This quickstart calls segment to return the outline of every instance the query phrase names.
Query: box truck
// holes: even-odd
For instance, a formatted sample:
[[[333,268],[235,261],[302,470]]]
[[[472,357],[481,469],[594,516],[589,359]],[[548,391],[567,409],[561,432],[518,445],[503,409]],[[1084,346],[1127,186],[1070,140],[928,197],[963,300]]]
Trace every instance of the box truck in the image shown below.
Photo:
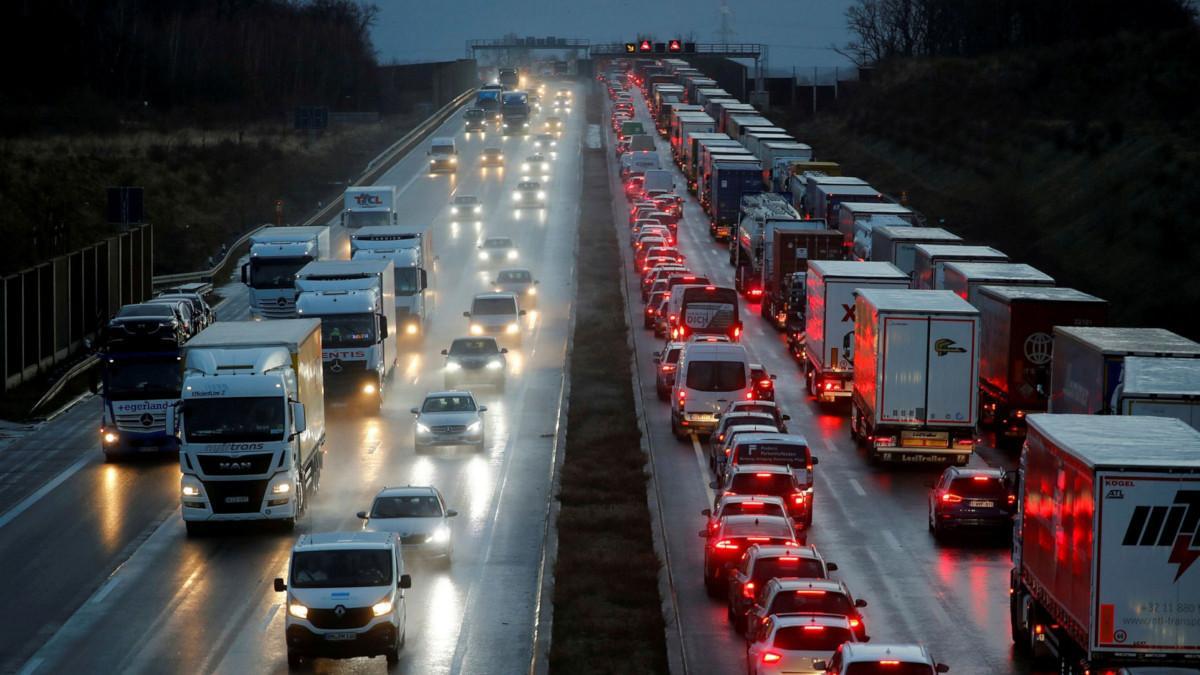
[[[436,260],[433,252],[432,231],[428,225],[406,225],[387,227],[367,227],[351,234],[351,256],[353,260],[390,260],[394,266],[395,284],[395,319],[391,328],[395,333],[397,340],[418,340],[424,335],[433,315]]]
[[[1187,665],[1190,672],[1200,660],[1200,607],[1200,565],[1194,565],[1200,535],[1195,527],[1200,517],[1200,434],[1178,420],[1164,418],[1036,414],[1029,417],[1029,434],[1021,457],[1015,496],[1018,508],[1013,540],[1009,599],[1011,632],[1017,651],[1029,655],[1033,670],[1078,674],[1164,672],[1149,666]]]
[[[181,511],[189,535],[206,523],[217,521],[280,520],[292,528],[319,484],[325,436],[321,327],[318,319],[290,319],[266,322],[244,321],[217,322],[187,343],[184,349],[184,377],[180,405],[167,408],[167,427],[180,435]]]
[[[329,226],[265,227],[250,237],[249,261],[241,266],[241,282],[248,286],[250,313],[253,318],[260,319],[294,318],[295,314],[294,291],[293,284],[295,273],[310,261],[330,259],[330,235]]]
[[[1049,413],[1113,414],[1113,396],[1123,377],[1125,358],[1133,356],[1200,359],[1200,344],[1164,329],[1116,327],[1073,327],[1055,326],[1053,334],[1053,355],[1051,366]]]
[[[865,288],[856,292],[852,410],[850,425],[851,437],[866,446],[869,461],[967,464],[974,449],[976,436],[980,327],[978,310],[951,292]]]
[[[907,225],[898,227],[884,226],[872,227],[871,236],[870,259],[874,261],[889,262],[911,276],[915,267],[916,245],[930,243],[953,244],[962,242],[961,237],[941,228],[913,227]]]
[[[709,192],[711,196],[710,217],[710,235],[715,239],[719,240],[730,236],[732,229],[738,222],[739,208],[743,195],[762,191],[760,174],[762,165],[756,161],[741,161],[730,159],[713,161]]]
[[[1200,429],[1200,359],[1162,358],[1130,356],[1125,359],[1124,381],[1117,388],[1113,405],[1114,412],[1123,415],[1144,415],[1177,418],[1195,429]]]
[[[1105,325],[1109,303],[1101,299],[1071,288],[1026,286],[985,285],[979,288],[975,305],[980,310],[982,335],[980,358],[980,377],[981,425],[995,427],[997,446],[1019,444],[1025,436],[1025,419],[1028,414],[1046,411],[1048,407],[1054,326],[1090,326]]]
[[[295,284],[297,293],[297,315],[302,318],[321,319],[324,392],[329,399],[356,403],[366,410],[377,413],[382,406],[386,381],[392,373],[397,361],[395,273],[392,261],[360,259],[346,261],[319,261],[308,264],[298,272]]]
[[[811,260],[839,260],[841,255],[840,234],[824,227],[822,221],[769,222],[764,233],[761,273],[762,302],[759,313],[779,330],[789,325],[802,332],[804,324],[806,274]]]
[[[809,394],[821,402],[831,402],[840,398],[850,398],[852,393],[853,353],[855,342],[855,290],[868,288],[907,289],[909,278],[889,263],[846,261],[809,261],[806,279],[805,337],[806,347],[805,372]]]
[[[942,289],[950,290],[975,305],[979,287],[985,285],[1030,286],[1054,287],[1054,279],[1048,275],[1027,264],[1020,263],[955,261],[945,263]]]
[[[929,290],[945,288],[943,284],[945,263],[955,261],[1008,262],[1007,255],[991,247],[967,245],[929,243],[931,244],[917,244],[914,249],[914,262],[912,276],[913,288]]]
[[[341,216],[341,226],[351,229],[374,225],[395,225],[398,216],[396,212],[398,188],[392,185],[381,185],[379,186],[359,186],[347,188],[344,194],[344,206]]]

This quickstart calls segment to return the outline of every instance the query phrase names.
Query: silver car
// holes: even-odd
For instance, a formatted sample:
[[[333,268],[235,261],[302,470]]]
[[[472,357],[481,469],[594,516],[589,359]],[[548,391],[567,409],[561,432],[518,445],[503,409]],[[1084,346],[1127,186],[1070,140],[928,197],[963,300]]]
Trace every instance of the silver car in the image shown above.
[[[450,564],[453,553],[453,541],[450,519],[458,515],[457,511],[446,509],[444,501],[439,491],[431,486],[386,487],[375,496],[370,511],[361,511],[356,515],[364,520],[363,529],[367,531],[391,532],[399,535],[405,556],[412,554],[424,557],[438,557],[446,565]]]
[[[413,407],[410,412],[416,416],[414,423],[414,449],[419,455],[430,447],[471,445],[479,452],[485,448],[485,432],[482,414],[488,409],[477,404],[472,394],[466,391],[453,390],[428,394],[420,407]]]
[[[521,309],[532,309],[537,307],[537,290],[538,280],[534,279],[529,269],[505,269],[499,271],[492,283],[494,292],[510,292],[516,294]]]
[[[478,251],[477,256],[482,264],[496,264],[516,261],[519,256],[518,250],[513,240],[508,237],[489,237],[482,240],[477,247]]]

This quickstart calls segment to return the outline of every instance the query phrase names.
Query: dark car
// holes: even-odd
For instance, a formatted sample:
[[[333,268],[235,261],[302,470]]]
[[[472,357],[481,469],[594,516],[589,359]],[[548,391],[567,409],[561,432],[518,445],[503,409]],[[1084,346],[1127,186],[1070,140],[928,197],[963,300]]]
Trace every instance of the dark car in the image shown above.
[[[745,616],[744,632],[749,638],[757,624],[761,624],[768,616],[805,613],[815,613],[845,616],[848,620],[851,629],[861,642],[867,638],[865,621],[859,609],[867,606],[866,601],[854,598],[843,582],[829,579],[796,578],[779,575],[756,592],[754,601]]]
[[[507,349],[500,348],[494,336],[457,338],[453,341],[450,348],[441,352],[446,357],[444,375],[445,389],[456,389],[461,383],[482,384],[491,384],[500,392],[504,392],[506,377],[506,359]]]
[[[1015,497],[1010,490],[1005,471],[998,469],[973,469],[962,467],[949,467],[942,474],[930,491],[928,502],[928,524],[930,532],[937,538],[952,529],[958,530],[972,528],[1003,530],[1010,533],[1015,502]]]
[[[775,394],[774,382],[776,376],[768,372],[765,367],[760,364],[750,364],[751,379],[754,384],[753,390],[754,398],[758,400],[767,401],[775,401]]]
[[[124,305],[109,322],[102,333],[102,338],[108,350],[118,350],[141,351],[167,349],[176,349],[188,340],[188,331],[173,304],[144,304]]]
[[[762,590],[772,579],[783,577],[826,579],[829,572],[837,570],[837,564],[826,562],[814,546],[787,546],[761,544],[750,546],[736,567],[730,571],[728,579],[728,616],[739,632],[745,632],[745,617]]]
[[[705,586],[711,596],[718,597],[723,589],[731,568],[735,566],[749,548],[758,545],[774,545],[782,547],[801,548],[794,539],[790,519],[778,516],[732,515],[722,519],[719,526],[715,529],[705,528],[699,532],[699,536],[706,539],[703,570]]]
[[[656,375],[656,393],[659,400],[665,401],[669,400],[671,390],[674,385],[678,363],[684,347],[684,343],[668,343],[662,351],[655,353]]]

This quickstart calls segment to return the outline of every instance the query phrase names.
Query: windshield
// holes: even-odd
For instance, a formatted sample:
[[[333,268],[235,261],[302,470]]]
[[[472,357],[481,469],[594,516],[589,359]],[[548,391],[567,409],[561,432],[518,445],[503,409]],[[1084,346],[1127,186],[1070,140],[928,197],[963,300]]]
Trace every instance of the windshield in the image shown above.
[[[456,196],[454,200],[454,204],[462,206],[465,205],[473,205],[478,202],[477,198],[473,196]]]
[[[154,303],[150,304],[128,305],[121,308],[118,312],[115,318],[144,317],[167,318],[173,318],[174,316],[171,306],[163,303]]]
[[[498,353],[498,349],[495,341],[491,339],[458,339],[453,342],[449,351],[449,355],[460,356],[491,355]]]
[[[412,295],[420,291],[419,285],[420,279],[419,269],[414,267],[397,267],[394,272],[395,282],[395,291],[397,295]]]
[[[112,400],[164,398],[179,398],[182,384],[182,369],[178,360],[174,357],[159,361],[116,361],[105,365],[105,389],[107,397]]]
[[[297,271],[311,260],[308,256],[296,258],[251,258],[250,269],[250,286],[259,289],[273,289],[292,288]]]
[[[850,631],[846,628],[812,624],[814,625],[792,626],[782,627],[776,631],[773,644],[777,648],[783,650],[812,651],[833,653],[843,643],[851,639]]]
[[[479,298],[474,300],[472,307],[472,315],[486,316],[487,315],[511,315],[517,313],[516,301],[512,298]]]
[[[826,576],[819,560],[797,556],[764,557],[755,562],[754,578],[766,580],[781,577],[812,578],[825,578]]]
[[[781,591],[776,594],[768,610],[767,614],[804,613],[823,613],[843,615],[851,615],[856,611],[845,594],[820,590],[808,590],[802,589],[793,591]]]
[[[696,361],[687,363],[686,387],[690,389],[707,392],[734,391],[744,388],[746,383],[745,367],[743,363],[738,361]]]
[[[292,564],[292,588],[334,588],[388,586],[392,584],[392,560],[388,550],[381,549],[300,551],[294,554]]]
[[[437,396],[426,399],[421,410],[424,413],[465,412],[471,412],[476,410],[476,406],[474,400],[468,396]]]
[[[530,272],[524,271],[502,271],[498,276],[498,282],[503,283],[527,283],[532,280]]]
[[[885,664],[877,662],[862,662],[846,665],[845,675],[933,675],[934,671],[932,667],[926,664],[904,662],[904,663],[889,662]]]
[[[424,517],[441,517],[443,514],[440,502],[436,496],[428,495],[412,495],[410,496],[390,496],[380,497],[375,500],[370,513],[370,518],[401,518]]]
[[[277,441],[283,439],[285,427],[284,402],[283,397],[235,397],[214,399],[187,399],[184,404],[186,441],[196,443],[211,443]]]
[[[330,315],[321,317],[322,343],[325,348],[348,347],[361,347],[370,346],[375,343],[376,316],[372,314],[352,314],[350,315]]]
[[[783,520],[774,518],[764,519],[756,518],[748,519],[732,520],[726,522],[723,532],[724,536],[747,537],[763,537],[782,538],[789,541],[793,535],[791,529]]]
[[[453,145],[433,145],[431,150],[433,155],[451,155],[456,154],[455,149]]]
[[[768,473],[763,475],[747,472],[749,473],[740,473],[733,476],[729,490],[736,494],[788,495],[792,492],[793,480],[791,474],[782,474]]]
[[[490,238],[483,241],[482,247],[487,249],[504,248],[509,248],[513,247],[513,243],[511,239],[505,238]]]
[[[390,214],[386,211],[349,211],[346,215],[346,226],[352,228],[357,228],[367,226],[386,226],[391,224],[391,219]]]

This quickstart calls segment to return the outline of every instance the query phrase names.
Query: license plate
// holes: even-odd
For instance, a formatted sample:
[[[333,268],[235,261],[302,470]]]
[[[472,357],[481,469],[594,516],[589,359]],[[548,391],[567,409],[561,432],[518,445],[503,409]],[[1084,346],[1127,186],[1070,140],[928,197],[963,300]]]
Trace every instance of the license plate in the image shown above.
[[[249,503],[249,496],[230,496],[226,497],[224,501],[228,504],[245,503]]]
[[[969,502],[971,507],[976,508],[992,508],[996,505],[994,501],[980,500],[973,500]]]
[[[334,633],[328,633],[323,637],[328,641],[351,641],[356,640],[357,634],[352,632],[338,632]]]

